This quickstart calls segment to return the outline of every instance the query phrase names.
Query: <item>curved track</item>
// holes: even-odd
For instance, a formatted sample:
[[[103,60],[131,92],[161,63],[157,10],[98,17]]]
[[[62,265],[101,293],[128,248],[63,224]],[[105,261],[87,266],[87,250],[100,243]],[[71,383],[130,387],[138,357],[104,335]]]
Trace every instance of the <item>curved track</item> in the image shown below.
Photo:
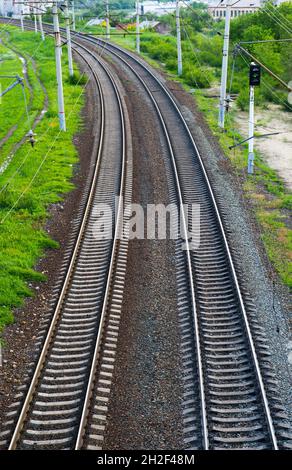
[[[185,423],[185,442],[189,448],[249,448],[258,449],[267,448],[278,449],[279,444],[271,409],[276,410],[277,404],[268,398],[260,364],[265,368],[265,361],[259,357],[263,351],[257,350],[254,338],[256,331],[252,326],[252,320],[248,314],[220,213],[203,161],[186,122],[176,102],[159,77],[146,66],[140,59],[116,46],[87,36],[86,40],[96,44],[103,48],[121,64],[132,71],[133,79],[138,80],[150,98],[157,113],[169,152],[172,169],[171,189],[175,195],[172,200],[180,207],[186,203],[190,209],[192,204],[200,205],[200,239],[199,248],[192,250],[190,244],[184,253],[178,247],[178,265],[182,267],[184,278],[179,295],[179,301],[185,305],[181,312],[183,321],[191,321],[191,328],[186,328],[184,348],[186,374],[185,383],[184,419]],[[182,240],[187,238],[186,234],[192,229],[191,222],[183,217]],[[259,343],[263,340],[259,331],[257,332]]]
[[[160,124],[160,131],[169,153],[169,179],[172,201],[180,208],[183,204],[200,206],[200,244],[193,250],[187,234],[194,228],[186,215],[182,216],[181,239],[177,241],[178,299],[182,338],[185,388],[183,410],[186,447],[207,449],[262,448],[274,449],[291,446],[291,436],[285,429],[287,425],[277,398],[277,390],[265,349],[264,338],[247,299],[242,292],[218,205],[202,159],[188,126],[176,102],[157,74],[138,58],[116,46],[86,35],[77,34],[73,41],[84,49],[84,43],[101,48],[121,67],[125,68],[137,84],[147,93]],[[69,276],[57,308],[55,326],[51,327],[54,339],[49,339],[42,363],[32,390],[33,394],[27,398],[23,412],[9,448],[38,445],[59,448],[81,448],[100,345],[96,344],[93,355],[92,342],[100,338],[112,274],[112,263],[115,257],[115,243],[103,242],[97,248],[91,246],[85,231],[81,235]],[[100,402],[96,404],[98,422],[91,429],[102,427],[100,413],[109,397],[101,395]],[[91,205],[83,225],[91,228],[95,221]],[[122,150],[115,147],[118,138],[111,142],[110,150],[113,161]],[[112,119],[118,127],[123,121],[121,106]],[[116,194],[122,191],[123,169],[120,169],[118,188],[111,190]],[[111,184],[117,184],[114,174],[119,162],[110,167]],[[83,272],[91,272],[89,279],[96,290],[93,295]],[[95,329],[97,307],[101,315],[100,330]],[[96,389],[103,394],[107,388],[106,378]],[[102,65],[115,93],[115,86],[110,72]],[[186,243],[187,250],[180,249],[182,242]],[[60,393],[60,384],[64,385],[64,392]],[[59,365],[63,371],[58,379]],[[100,269],[93,268],[98,260]],[[86,375],[87,390],[83,382]],[[69,372],[64,379],[64,369]],[[52,424],[58,424],[57,432]],[[87,50],[92,57],[96,54]],[[100,296],[97,303],[96,292]],[[90,433],[89,440],[95,438]],[[97,444],[88,444],[95,448]],[[51,433],[51,440],[46,440]],[[102,158],[99,173],[102,169]],[[193,242],[198,240],[197,234]]]
[[[93,388],[96,383],[96,366],[100,366],[99,376],[97,385],[100,391],[100,399],[103,405],[109,390],[110,376],[109,370],[116,345],[117,316],[109,310],[120,301],[121,283],[126,259],[127,243],[119,240],[120,232],[123,228],[122,207],[122,200],[129,191],[129,174],[126,188],[127,157],[125,116],[119,90],[113,77],[105,64],[99,61],[98,74],[95,70],[96,62],[98,58],[82,45],[76,45],[75,49],[87,64],[91,71],[99,91],[100,101],[100,133],[95,170],[87,202],[67,274],[32,378],[28,389],[9,445],[9,449],[22,449],[41,448],[68,449],[81,448],[87,420],[87,409],[89,405]],[[97,207],[101,204],[112,210],[103,220],[105,224],[104,229],[106,235],[102,240],[97,237],[98,218],[102,215]],[[107,337],[107,346],[102,348],[103,338]],[[115,276],[119,277],[118,285],[114,280]],[[99,439],[98,433],[93,438]]]

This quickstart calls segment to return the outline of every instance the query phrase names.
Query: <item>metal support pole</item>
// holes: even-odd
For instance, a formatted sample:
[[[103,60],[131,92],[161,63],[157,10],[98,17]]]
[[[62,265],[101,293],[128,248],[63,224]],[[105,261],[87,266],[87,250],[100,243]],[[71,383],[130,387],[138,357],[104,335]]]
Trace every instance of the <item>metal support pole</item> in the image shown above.
[[[225,116],[226,95],[227,79],[228,60],[229,44],[230,27],[231,7],[231,3],[230,5],[231,0],[226,0],[226,6],[225,13],[226,11],[225,22],[224,40],[223,49],[222,65],[221,82],[220,94],[219,111],[218,125],[224,130]]]
[[[10,85],[3,91],[2,91],[0,87],[0,98],[2,98],[2,97],[16,86],[19,84],[23,84],[23,78],[22,78],[17,75],[14,76],[2,76],[0,77],[7,78],[15,78],[16,80],[15,82]]]
[[[55,1],[53,4],[53,17],[54,25],[55,47],[56,71],[57,78],[58,92],[58,110],[60,129],[66,131],[66,125],[64,105],[63,86],[62,76],[61,53],[61,38],[59,26],[59,22],[57,4]]]
[[[75,15],[75,7],[74,0],[72,0],[72,28],[75,32],[76,28]]]
[[[250,86],[250,91],[249,112],[249,133],[248,138],[249,136],[248,147],[248,174],[253,174],[254,162],[254,86]]]
[[[179,0],[176,0],[176,22],[177,42],[177,60],[178,74],[179,76],[182,75],[182,54],[181,37],[180,18],[180,13]]]
[[[37,20],[36,10],[34,7],[34,25],[35,33],[38,33]]]
[[[69,75],[72,76],[73,76],[74,72],[73,68],[72,51],[71,38],[70,25],[70,21],[68,5],[68,0],[66,0],[65,3],[65,12],[66,26],[67,46],[68,55]]]
[[[43,40],[44,42],[45,38],[43,27],[42,20],[42,15],[40,14],[38,15],[39,19],[39,24],[41,35],[42,40]]]
[[[106,39],[109,40],[110,38],[110,30],[109,13],[109,0],[106,0]]]
[[[136,50],[139,55],[140,53],[140,5],[139,0],[137,0],[136,5]]]
[[[20,15],[21,29],[23,33],[24,31],[24,27],[23,16],[23,12],[22,10]]]

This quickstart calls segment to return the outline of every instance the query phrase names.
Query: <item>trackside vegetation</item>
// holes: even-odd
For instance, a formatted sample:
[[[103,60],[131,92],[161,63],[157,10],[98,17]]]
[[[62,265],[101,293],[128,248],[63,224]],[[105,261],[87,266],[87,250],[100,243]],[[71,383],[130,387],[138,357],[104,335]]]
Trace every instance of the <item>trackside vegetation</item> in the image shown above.
[[[183,63],[183,73],[180,79],[176,75],[177,68],[175,26],[175,17],[171,14],[159,17],[159,21],[169,27],[168,34],[159,34],[153,31],[144,31],[141,37],[141,53],[148,62],[163,69],[171,80],[179,80],[188,91],[192,93],[199,108],[204,114],[209,126],[217,137],[225,154],[230,160],[236,173],[241,177],[245,197],[251,201],[255,215],[261,228],[261,236],[270,259],[284,284],[292,288],[292,274],[291,270],[292,252],[292,234],[290,217],[292,205],[292,196],[276,173],[265,163],[264,156],[256,152],[255,175],[247,178],[246,171],[248,150],[246,143],[231,150],[229,147],[241,142],[247,136],[242,136],[236,128],[236,116],[239,110],[248,110],[248,65],[250,60],[239,53],[235,56],[230,53],[228,91],[235,100],[226,118],[226,132],[220,132],[217,125],[218,117],[218,88],[220,81],[224,22],[214,22],[208,14],[204,5],[193,3],[191,9],[181,9],[181,16]],[[292,42],[282,42],[278,40],[292,37],[287,32],[283,24],[292,24],[292,3],[282,3],[276,10],[282,21],[275,21],[274,12],[275,7],[268,4],[256,13],[239,17],[231,21],[231,52],[239,42],[271,40],[267,43],[245,44],[247,49],[269,67],[286,82],[292,81]],[[278,104],[288,115],[292,110],[292,106],[288,101],[288,92],[276,81],[263,71],[261,86],[256,89],[256,106],[265,109],[272,103]],[[112,34],[112,40],[131,50],[135,50],[135,35],[116,35]]]
[[[84,77],[80,76],[72,85],[67,77],[66,53],[63,54],[63,70],[65,105],[67,116],[67,133],[60,133],[58,124],[54,50],[53,38],[47,37],[43,43],[40,36],[28,31],[21,33],[18,28],[6,26],[2,38],[1,52],[2,56],[1,75],[5,71],[21,75],[22,65],[18,54],[26,59],[30,89],[26,86],[27,101],[29,105],[29,114],[31,122],[44,110],[45,92],[48,98],[48,108],[35,129],[37,142],[34,149],[26,142],[12,155],[8,165],[0,176],[0,330],[13,321],[13,308],[21,306],[25,297],[33,295],[29,282],[44,280],[46,276],[34,269],[37,261],[46,249],[56,248],[57,244],[44,230],[45,223],[49,216],[49,205],[62,200],[65,193],[73,188],[72,180],[73,167],[79,157],[71,139],[82,124],[80,114],[83,103],[83,95]],[[18,86],[3,97],[0,108],[1,118],[0,139],[4,137],[12,126],[17,124],[17,128],[0,150],[0,166],[5,162],[11,148],[28,132],[29,128],[24,111],[24,103],[21,88]],[[46,91],[41,88],[40,80]]]

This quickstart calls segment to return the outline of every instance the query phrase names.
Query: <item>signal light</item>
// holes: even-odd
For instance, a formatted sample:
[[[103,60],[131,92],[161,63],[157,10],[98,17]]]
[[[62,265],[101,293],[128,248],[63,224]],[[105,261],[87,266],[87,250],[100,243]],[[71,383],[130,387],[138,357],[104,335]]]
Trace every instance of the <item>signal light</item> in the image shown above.
[[[252,62],[250,65],[249,80],[250,87],[251,86],[259,86],[260,84],[261,73],[261,69],[260,65],[256,64]]]

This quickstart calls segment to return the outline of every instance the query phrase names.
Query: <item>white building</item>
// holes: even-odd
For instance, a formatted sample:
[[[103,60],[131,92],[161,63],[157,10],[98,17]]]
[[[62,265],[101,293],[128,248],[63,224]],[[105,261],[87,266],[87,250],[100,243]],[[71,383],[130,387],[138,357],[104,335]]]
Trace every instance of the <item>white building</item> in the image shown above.
[[[23,14],[28,14],[33,12],[32,2],[30,2],[27,5],[25,0],[21,4],[22,0],[0,0],[0,16],[12,16],[18,19],[23,11]],[[36,5],[37,7],[36,12],[40,12],[52,6],[52,3],[45,0],[41,5],[39,0]]]
[[[171,1],[163,3],[158,1],[152,0],[146,0],[141,3],[142,14],[151,13],[155,14],[159,16],[174,12],[176,8],[176,2]],[[188,0],[184,1],[180,1],[180,7],[183,8],[187,7],[192,1]]]
[[[234,4],[231,8],[231,19],[239,16],[248,14],[256,12],[261,6],[261,0],[240,0],[239,2]],[[211,16],[216,20],[220,20],[226,16],[226,2],[223,1],[220,5],[209,5],[208,10]]]
[[[235,18],[239,16],[248,14],[256,12],[259,8],[263,7],[267,0],[240,0],[239,2],[234,4],[231,8],[231,18]],[[226,16],[226,12],[225,10],[226,6],[226,1],[223,1],[219,6],[217,0],[208,0],[208,10],[211,15],[215,20],[219,20]],[[292,0],[274,0],[273,2],[275,6],[280,5],[280,4]]]
[[[13,10],[13,1],[11,0],[0,0],[0,12],[1,16],[7,16],[12,14]]]

